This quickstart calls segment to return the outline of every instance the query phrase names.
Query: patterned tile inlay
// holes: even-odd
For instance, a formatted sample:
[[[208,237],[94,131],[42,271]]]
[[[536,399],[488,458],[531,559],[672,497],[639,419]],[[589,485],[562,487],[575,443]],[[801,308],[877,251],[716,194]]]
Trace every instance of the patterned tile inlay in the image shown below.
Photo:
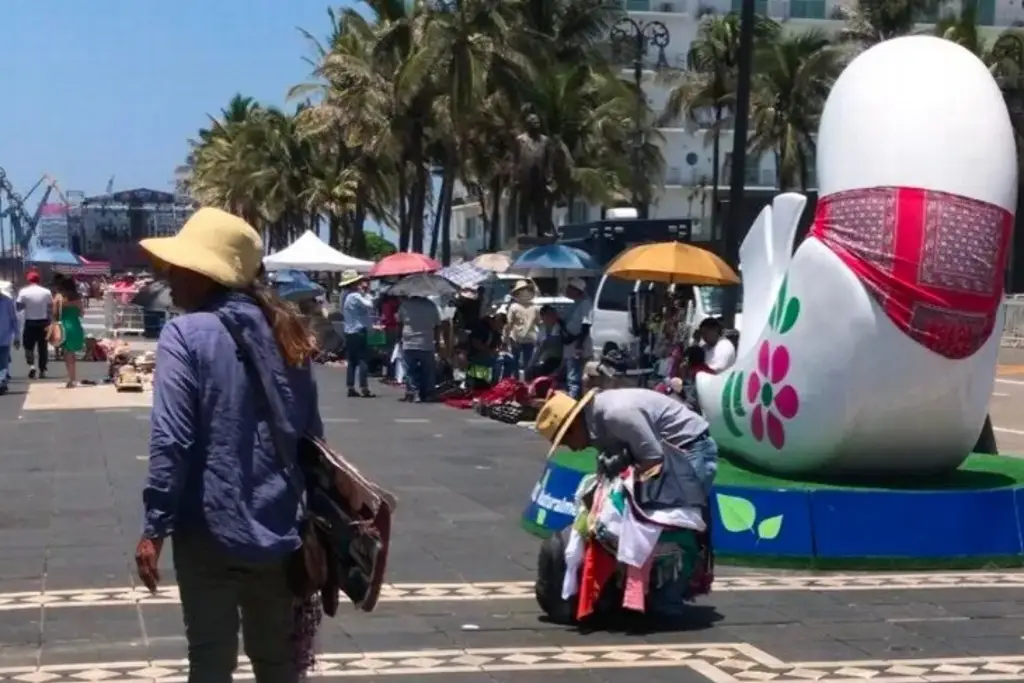
[[[1024,680],[1024,656],[821,662],[783,662],[747,643],[723,643],[715,644],[684,644],[436,650],[331,654],[320,655],[318,667],[311,675],[315,677],[359,677],[393,675],[411,675],[624,668],[687,667],[716,683],[747,681],[807,682],[812,681],[885,681],[889,683],[905,683],[925,681]],[[84,681],[178,683],[187,675],[187,664],[180,660],[69,664],[35,667],[0,667],[0,683],[80,683]],[[242,679],[252,679],[252,667],[243,660],[235,677]]]
[[[715,579],[714,592],[790,591],[867,591],[977,588],[1024,588],[1024,572],[1004,572],[996,573],[964,572],[956,573],[817,575],[762,575],[720,576]],[[131,587],[100,589],[77,589],[35,592],[0,593],[0,611],[46,608],[65,608],[85,606],[114,606],[145,602],[151,604],[177,604],[178,598],[177,587],[170,586],[161,589],[156,595]],[[441,602],[519,600],[534,599],[534,583],[527,582],[510,582],[391,584],[385,586],[382,596],[383,602]]]

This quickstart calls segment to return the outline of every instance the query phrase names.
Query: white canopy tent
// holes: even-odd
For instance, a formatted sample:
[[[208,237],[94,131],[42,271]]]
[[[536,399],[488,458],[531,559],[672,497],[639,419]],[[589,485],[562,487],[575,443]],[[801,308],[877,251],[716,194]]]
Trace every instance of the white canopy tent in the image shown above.
[[[308,230],[293,243],[284,249],[264,258],[265,268],[270,271],[279,270],[324,271],[339,272],[349,270],[366,273],[375,263],[366,261],[344,254],[325,243],[312,231]]]

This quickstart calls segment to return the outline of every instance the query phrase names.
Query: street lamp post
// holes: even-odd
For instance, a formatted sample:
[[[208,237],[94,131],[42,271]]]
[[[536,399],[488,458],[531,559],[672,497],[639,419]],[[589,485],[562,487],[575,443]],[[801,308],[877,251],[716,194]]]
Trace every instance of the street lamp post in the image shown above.
[[[736,86],[733,148],[731,156],[731,172],[729,198],[729,210],[723,232],[723,244],[726,261],[735,268],[739,265],[740,231],[739,223],[742,219],[745,184],[746,155],[748,139],[749,108],[753,59],[754,25],[756,20],[755,0],[742,0],[737,55],[737,82]],[[723,321],[726,327],[733,328],[739,295],[738,287],[727,287],[724,292],[723,311]]]
[[[666,65],[664,49],[670,43],[670,35],[666,26],[660,21],[642,22],[627,16],[615,23],[611,30],[611,38],[614,48],[631,47],[633,54],[633,74],[637,100],[637,110],[634,120],[634,128],[632,146],[633,185],[632,190],[632,202],[640,218],[647,218],[647,204],[641,200],[643,182],[642,153],[644,142],[643,117],[646,109],[646,99],[642,89],[643,71],[643,60],[651,46],[658,50],[658,59],[655,65],[659,68]]]

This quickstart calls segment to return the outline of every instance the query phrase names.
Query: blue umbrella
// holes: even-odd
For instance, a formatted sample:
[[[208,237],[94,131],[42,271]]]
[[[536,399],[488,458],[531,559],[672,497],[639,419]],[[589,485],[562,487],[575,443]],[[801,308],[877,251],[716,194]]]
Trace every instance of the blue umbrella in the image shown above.
[[[31,263],[69,266],[80,266],[82,264],[78,256],[66,249],[57,247],[44,247],[34,249],[25,261]]]
[[[585,271],[600,270],[597,265],[588,253],[580,249],[560,244],[539,246],[529,249],[518,256],[512,264],[509,270],[536,270]]]
[[[297,302],[301,300],[311,299],[324,294],[324,289],[320,286],[312,282],[308,283],[289,282],[275,285],[275,289],[278,295],[283,299],[290,301]]]
[[[289,284],[307,284],[311,285],[315,284],[306,274],[300,271],[292,270],[281,270],[277,271],[273,271],[268,274],[270,281],[276,285]]]

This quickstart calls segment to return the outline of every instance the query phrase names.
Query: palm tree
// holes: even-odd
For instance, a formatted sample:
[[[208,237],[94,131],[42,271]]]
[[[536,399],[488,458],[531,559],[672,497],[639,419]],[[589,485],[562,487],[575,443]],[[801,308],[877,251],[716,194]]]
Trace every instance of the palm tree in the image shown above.
[[[323,40],[303,31],[313,49],[309,82],[294,87],[289,94],[299,105],[289,112],[269,108],[238,96],[193,142],[181,184],[201,201],[240,213],[262,229],[271,245],[281,244],[301,230],[326,224],[332,244],[361,255],[366,248],[365,224],[371,220],[396,228],[401,249],[424,250],[426,215],[434,215],[432,249],[446,261],[451,257],[451,213],[459,188],[482,205],[490,246],[500,247],[502,212],[515,196],[515,137],[524,129],[523,106],[536,110],[554,151],[550,182],[547,190],[525,198],[547,212],[576,200],[609,203],[632,183],[630,155],[637,126],[646,134],[640,157],[649,186],[639,189],[649,199],[664,167],[649,114],[601,51],[609,28],[623,12],[601,0],[368,0],[364,14],[347,9],[328,12],[328,30]],[[440,176],[440,192],[435,192],[432,174]]]
[[[833,83],[840,70],[840,53],[831,43],[827,34],[814,30],[801,33],[780,35],[770,42],[760,46],[756,59],[757,69],[752,80],[749,147],[756,157],[764,153],[773,153],[776,159],[777,187],[782,190],[798,187],[806,191],[815,154],[814,140],[823,106]]]
[[[840,12],[845,24],[840,34],[841,41],[854,47],[855,52],[889,39],[913,33],[916,25],[925,18],[938,12],[945,0],[854,0],[851,4],[840,7]]]
[[[683,121],[705,130],[712,146],[712,182],[711,223],[716,226],[720,202],[718,192],[721,170],[721,134],[728,123],[735,103],[735,93],[738,64],[739,30],[739,16],[735,12],[723,16],[707,15],[701,21],[697,34],[687,53],[687,70],[667,72],[663,78],[673,86],[658,121],[659,125],[668,125],[675,121]],[[754,31],[756,44],[772,43],[781,32],[781,27],[776,21],[758,15]]]

